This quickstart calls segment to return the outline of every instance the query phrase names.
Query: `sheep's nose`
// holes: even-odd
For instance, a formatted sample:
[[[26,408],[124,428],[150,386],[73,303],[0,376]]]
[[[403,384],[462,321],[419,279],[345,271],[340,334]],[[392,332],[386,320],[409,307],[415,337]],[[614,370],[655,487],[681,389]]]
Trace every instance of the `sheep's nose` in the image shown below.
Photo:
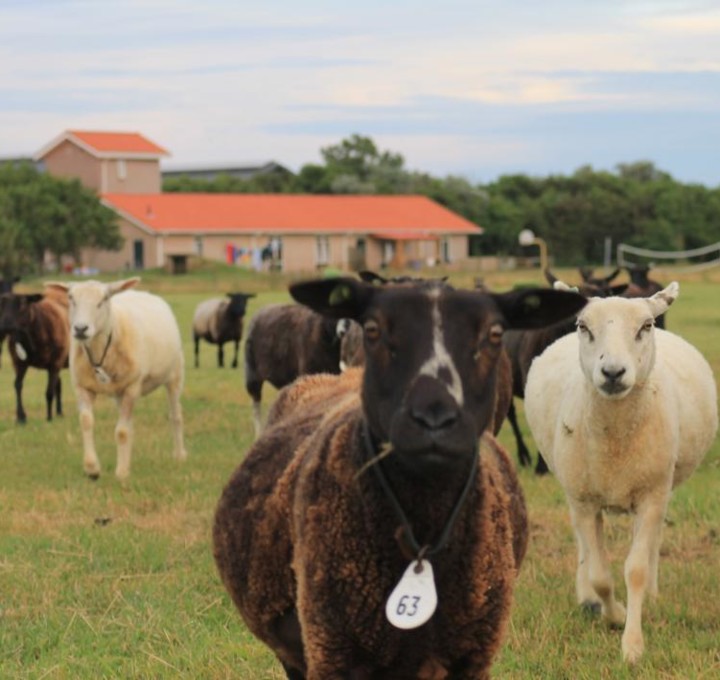
[[[75,324],[74,327],[74,333],[76,338],[81,339],[85,337],[89,326],[86,324]]]
[[[626,372],[626,368],[618,368],[612,367],[608,368],[602,367],[601,371],[604,377],[610,381],[616,381],[620,379]]]
[[[436,402],[421,410],[412,408],[411,415],[413,419],[425,428],[431,430],[437,430],[450,427],[457,421],[458,417],[457,409],[448,407],[448,405]]]

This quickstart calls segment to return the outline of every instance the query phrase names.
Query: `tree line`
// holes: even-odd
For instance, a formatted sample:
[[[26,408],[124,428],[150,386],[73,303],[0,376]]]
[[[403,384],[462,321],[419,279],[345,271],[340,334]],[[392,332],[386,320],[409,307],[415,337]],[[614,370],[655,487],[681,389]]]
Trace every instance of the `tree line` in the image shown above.
[[[163,190],[169,192],[350,194],[417,194],[427,196],[484,228],[483,235],[471,238],[471,255],[519,255],[518,234],[525,228],[544,238],[557,264],[574,265],[597,264],[603,261],[605,239],[657,250],[691,249],[720,242],[720,187],[709,188],[699,184],[682,184],[647,161],[618,165],[614,171],[596,170],[587,165],[570,174],[535,177],[521,174],[505,175],[488,184],[475,184],[459,176],[438,177],[406,169],[403,155],[379,149],[371,138],[356,134],[319,150],[323,162],[304,164],[298,173],[274,172],[243,179],[222,175],[211,181],[180,177],[165,180]],[[49,261],[59,263],[67,256],[79,261],[82,248],[118,249],[123,245],[115,214],[101,204],[95,193],[75,179],[62,179],[38,171],[31,163],[7,163],[0,164],[0,277],[6,278],[29,271],[41,271]]]
[[[321,149],[322,164],[304,164],[298,173],[277,173],[241,179],[225,175],[210,181],[182,177],[169,179],[164,182],[164,191],[180,191],[260,193],[361,194],[418,194],[427,196],[484,228],[483,236],[471,239],[472,255],[489,254],[510,255],[519,253],[518,234],[527,228],[545,240],[557,263],[569,265],[596,264],[603,262],[605,239],[657,250],[684,250],[720,242],[720,187],[711,189],[699,184],[683,184],[646,161],[618,165],[614,171],[596,170],[589,166],[581,167],[572,174],[534,177],[521,174],[505,175],[488,184],[474,184],[462,177],[452,176],[441,178],[406,169],[403,155],[379,149],[371,138],[353,134],[339,143]]]

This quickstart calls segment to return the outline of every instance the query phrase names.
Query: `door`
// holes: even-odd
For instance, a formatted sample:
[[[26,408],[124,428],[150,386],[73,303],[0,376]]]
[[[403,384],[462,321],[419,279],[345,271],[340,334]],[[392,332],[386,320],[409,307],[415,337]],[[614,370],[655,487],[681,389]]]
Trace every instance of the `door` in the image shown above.
[[[139,270],[144,269],[144,240],[135,240],[133,244],[133,265],[134,269]]]

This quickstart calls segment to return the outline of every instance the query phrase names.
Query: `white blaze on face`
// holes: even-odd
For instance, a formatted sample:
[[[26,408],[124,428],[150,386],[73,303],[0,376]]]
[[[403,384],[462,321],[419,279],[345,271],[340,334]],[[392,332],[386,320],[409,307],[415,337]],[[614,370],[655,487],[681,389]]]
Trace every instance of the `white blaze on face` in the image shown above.
[[[459,373],[445,344],[442,320],[439,307],[439,301],[440,291],[436,289],[428,292],[432,305],[433,341],[432,354],[419,370],[419,374],[443,380],[449,393],[455,400],[458,406],[462,406],[464,401],[462,384]],[[445,379],[448,373],[450,378],[449,382]],[[446,374],[441,378],[441,372]]]

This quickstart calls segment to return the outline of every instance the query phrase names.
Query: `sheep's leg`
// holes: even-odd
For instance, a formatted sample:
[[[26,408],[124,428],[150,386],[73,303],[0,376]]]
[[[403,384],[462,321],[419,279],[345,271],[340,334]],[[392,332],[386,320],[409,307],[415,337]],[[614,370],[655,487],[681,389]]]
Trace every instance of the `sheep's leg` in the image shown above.
[[[194,335],[194,350],[195,368],[199,368],[199,349],[200,339],[199,337]]]
[[[63,415],[62,406],[62,380],[58,372],[58,378],[56,384],[56,415],[61,416]]]
[[[643,503],[638,510],[635,518],[633,543],[625,563],[625,579],[628,595],[628,614],[622,641],[623,658],[630,663],[636,663],[642,655],[644,648],[642,629],[642,608],[646,590],[657,586],[657,567],[663,522],[667,503],[667,496],[663,502],[654,498]]]
[[[57,393],[57,386],[59,379],[59,371],[55,369],[48,369],[48,380],[46,390],[46,417],[48,421],[52,421],[52,412],[53,402]]]
[[[240,341],[241,340],[238,339],[234,340],[234,354],[232,364],[232,368],[237,368],[238,366],[238,357],[239,351]]]
[[[117,399],[119,410],[119,415],[115,430],[115,438],[117,449],[116,477],[122,481],[126,480],[129,476],[133,436],[132,414],[135,402],[140,395],[140,385],[130,385]]]
[[[173,457],[177,460],[185,460],[187,457],[187,452],[184,446],[183,429],[183,418],[180,397],[182,389],[182,380],[178,378],[167,382],[167,390],[171,424],[173,433]]]
[[[218,367],[223,369],[224,365],[224,350],[223,345],[222,343],[218,343]]]
[[[76,385],[76,390],[83,445],[83,468],[86,475],[92,479],[99,479],[101,468],[95,449],[93,431],[94,422],[93,407],[96,395]]]
[[[517,452],[518,458],[521,466],[525,467],[531,465],[532,459],[525,443],[518,423],[516,410],[514,403],[514,399],[512,397],[508,411],[507,418],[510,423],[516,440]]]
[[[592,603],[600,600],[602,616],[612,625],[622,625],[625,621],[625,608],[615,600],[613,583],[604,545],[602,513],[596,507],[571,505],[571,515],[579,545],[579,561],[576,582],[579,604]]]
[[[22,400],[22,393],[24,378],[28,368],[27,364],[21,362],[17,362],[15,367],[16,373],[14,384],[16,395],[16,419],[17,423],[24,424],[27,419]]]

